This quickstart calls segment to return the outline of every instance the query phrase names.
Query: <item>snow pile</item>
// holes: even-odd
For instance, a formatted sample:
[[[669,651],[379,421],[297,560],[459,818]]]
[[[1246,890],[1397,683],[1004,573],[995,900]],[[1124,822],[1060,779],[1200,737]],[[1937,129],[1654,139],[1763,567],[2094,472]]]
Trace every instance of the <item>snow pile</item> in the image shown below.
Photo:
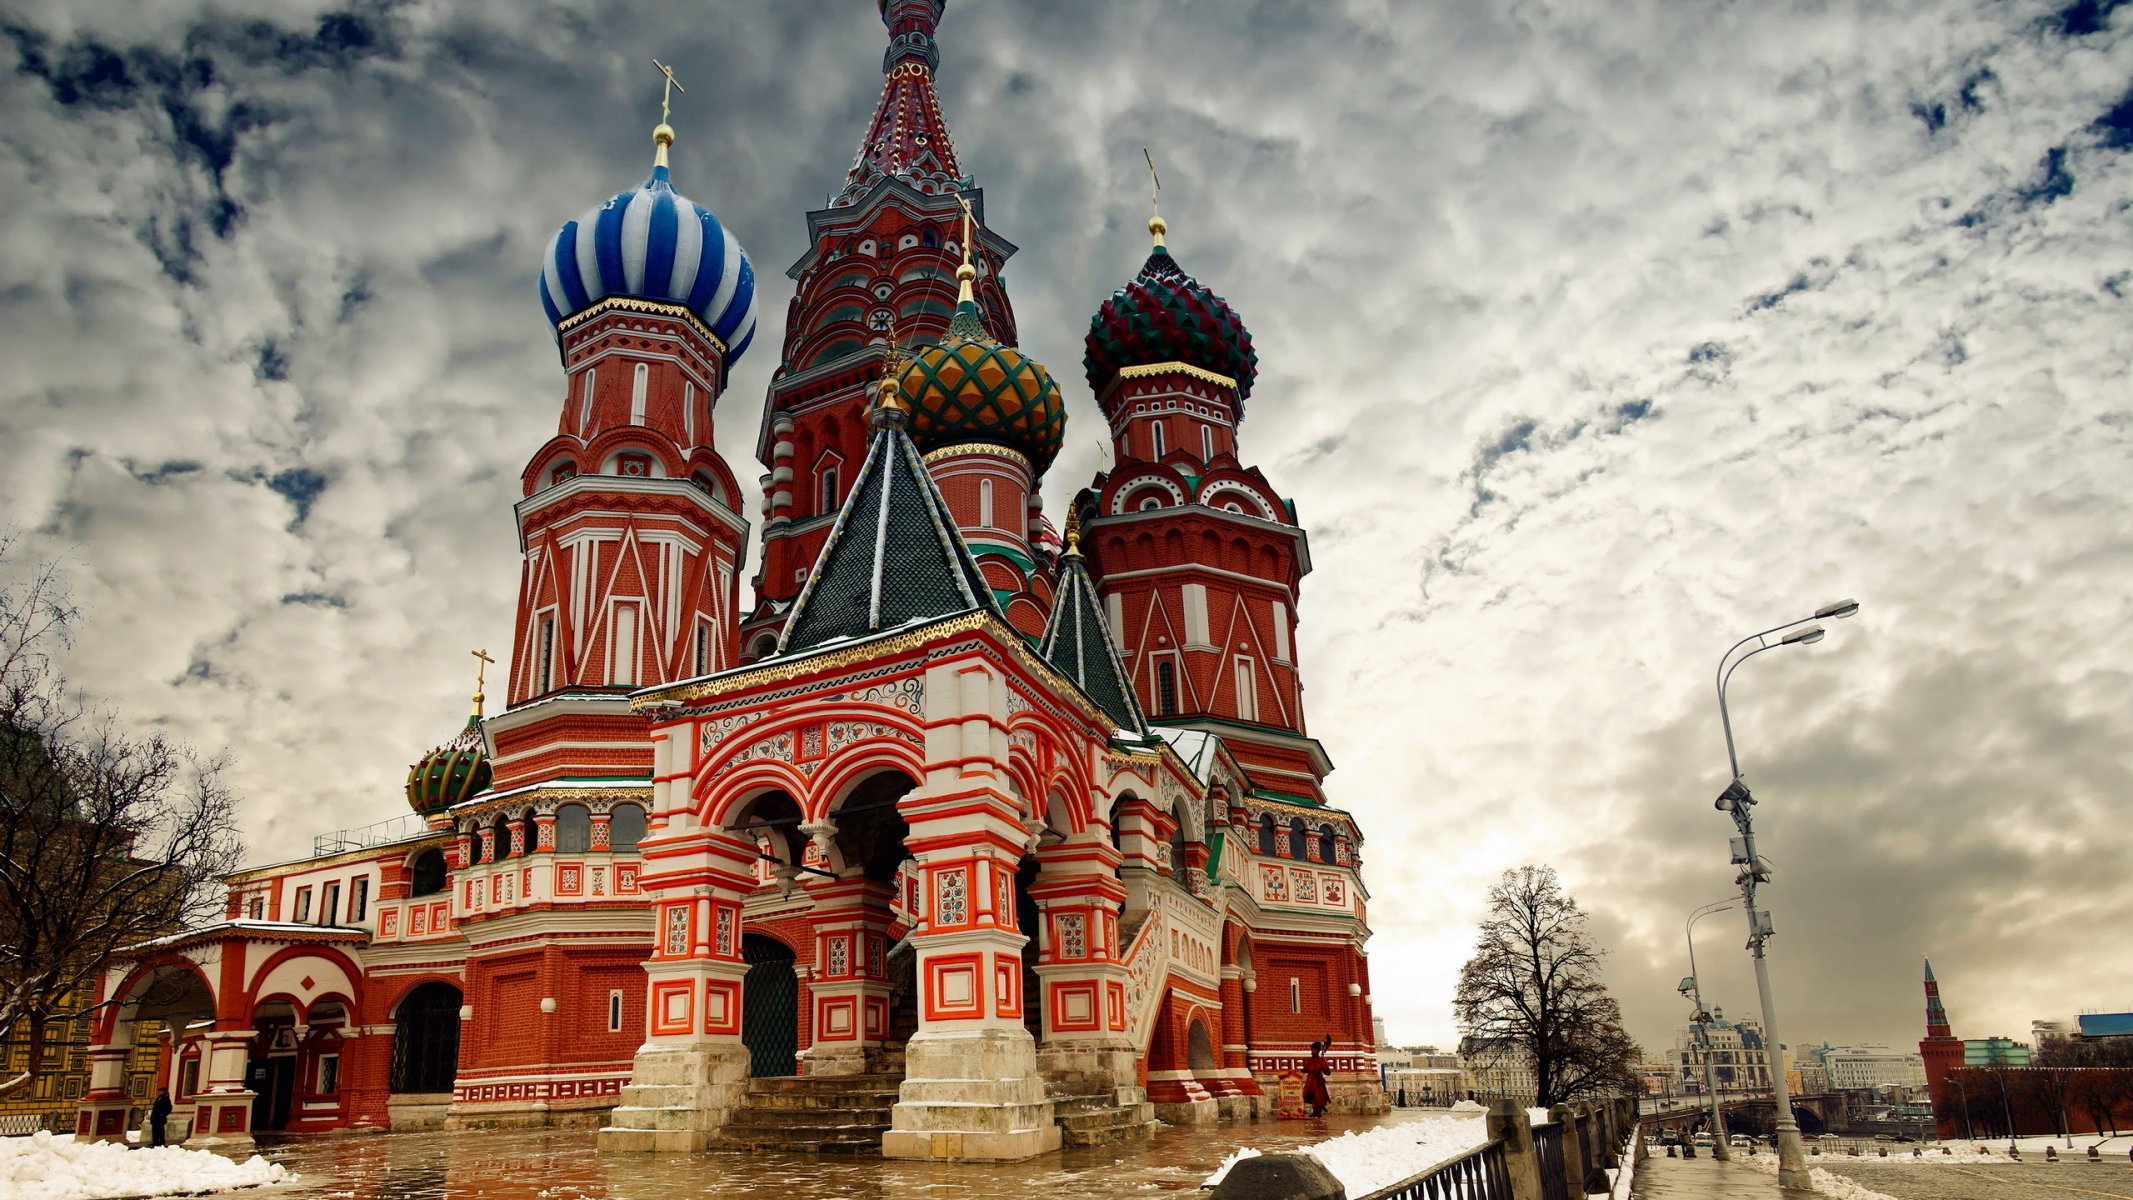
[[[1473,1115],[1483,1114],[1487,1111],[1486,1107],[1472,1100],[1462,1100],[1448,1107],[1447,1111],[1452,1114]]]
[[[1470,1116],[1429,1117],[1352,1132],[1302,1148],[1298,1151],[1317,1158],[1342,1184],[1349,1196],[1360,1196],[1390,1186],[1483,1145],[1487,1140],[1485,1123]],[[1220,1182],[1236,1162],[1260,1154],[1259,1150],[1246,1147],[1231,1154],[1201,1185],[1209,1188]]]
[[[210,1151],[171,1146],[136,1150],[113,1142],[77,1142],[71,1135],[61,1136],[42,1131],[28,1137],[0,1138],[0,1194],[19,1200],[104,1200],[108,1198],[213,1192],[295,1180],[298,1176],[256,1155],[242,1164]]]
[[[2008,1143],[2004,1140],[1985,1142],[1960,1141],[1923,1145],[1895,1143],[1861,1149],[1856,1160],[1887,1164],[1959,1164],[2004,1163],[2015,1161],[2008,1153]],[[2054,1150],[2061,1161],[2086,1161],[2088,1146],[2100,1143],[2095,1135],[2075,1135],[2073,1149],[2068,1149],[2060,1137],[2025,1137],[2016,1142],[2020,1161],[2027,1163],[2047,1162],[2046,1148]],[[2105,1161],[2123,1161],[2130,1143],[2126,1138],[2103,1139],[2101,1153]],[[1810,1162],[1823,1161],[1838,1168],[1855,1157],[1843,1151],[1826,1148],[1818,1158],[1810,1158]],[[1877,1151],[1885,1148],[1889,1153],[1885,1159]]]
[[[1867,1188],[1846,1177],[1834,1174],[1817,1166],[1809,1166],[1813,1189],[1818,1195],[1838,1200],[1897,1200],[1890,1195]],[[1777,1175],[1778,1163],[1776,1154],[1757,1154],[1734,1157],[1734,1163],[1744,1163],[1773,1176]],[[1875,1162],[1896,1161],[1893,1156],[1888,1160],[1874,1159]]]

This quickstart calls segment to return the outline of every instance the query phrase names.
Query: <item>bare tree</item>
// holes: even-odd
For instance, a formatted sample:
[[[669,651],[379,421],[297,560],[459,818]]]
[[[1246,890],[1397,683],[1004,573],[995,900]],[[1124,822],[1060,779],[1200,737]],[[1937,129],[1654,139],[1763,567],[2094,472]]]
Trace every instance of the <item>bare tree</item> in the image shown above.
[[[1544,1107],[1582,1096],[1628,1091],[1635,1087],[1636,1046],[1623,1028],[1619,1006],[1599,978],[1603,952],[1592,943],[1584,913],[1563,889],[1553,868],[1528,866],[1506,871],[1490,893],[1490,911],[1481,924],[1474,955],[1462,969],[1454,1000],[1455,1014],[1471,1048],[1491,1065],[1508,1059],[1529,1061],[1538,1086],[1535,1103]]]
[[[126,947],[218,915],[221,877],[239,862],[233,799],[223,780],[220,760],[204,760],[160,734],[129,733],[111,712],[79,699],[56,660],[80,621],[55,564],[43,564],[21,576],[11,556],[18,538],[0,531],[0,1044],[27,1030],[27,1069],[0,1081],[0,1097],[31,1084],[52,1023],[80,1016],[94,1005],[100,976]]]

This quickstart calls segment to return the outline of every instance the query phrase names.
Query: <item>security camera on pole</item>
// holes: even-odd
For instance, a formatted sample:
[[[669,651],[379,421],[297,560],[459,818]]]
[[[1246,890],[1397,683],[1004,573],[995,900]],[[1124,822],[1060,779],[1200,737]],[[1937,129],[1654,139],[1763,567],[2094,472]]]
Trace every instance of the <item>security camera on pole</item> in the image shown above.
[[[1770,879],[1770,868],[1758,856],[1752,824],[1753,797],[1742,779],[1726,704],[1726,686],[1734,669],[1754,655],[1777,647],[1814,644],[1826,636],[1820,620],[1848,618],[1859,612],[1858,602],[1848,599],[1819,608],[1809,617],[1791,621],[1741,640],[1723,655],[1716,674],[1716,685],[1732,780],[1714,803],[1717,809],[1730,814],[1740,835],[1731,840],[1732,862],[1741,868],[1737,879],[1749,926],[1749,941],[1758,987],[1771,1072],[1781,1186],[1811,1190],[1812,1185],[1796,1121],[1792,1114],[1766,959],[1766,943],[1775,931],[1769,913],[1756,907],[1756,887]]]

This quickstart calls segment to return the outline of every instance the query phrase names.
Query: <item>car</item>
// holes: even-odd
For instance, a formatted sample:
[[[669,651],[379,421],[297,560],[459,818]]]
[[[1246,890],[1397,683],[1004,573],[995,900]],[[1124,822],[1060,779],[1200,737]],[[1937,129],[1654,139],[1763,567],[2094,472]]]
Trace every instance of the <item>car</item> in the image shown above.
[[[1755,1144],[1755,1139],[1748,1135],[1735,1133],[1728,1136],[1728,1144],[1732,1146],[1751,1146]]]
[[[1896,1134],[1892,1140],[1898,1143],[1914,1143],[1920,1139],[1907,1134]]]
[[[1802,1142],[1810,1142],[1820,1140],[1820,1135],[1813,1133],[1803,1133],[1800,1135]]]
[[[1715,1145],[1715,1140],[1711,1134],[1707,1133],[1697,1133],[1693,1139],[1693,1144],[1700,1148],[1708,1148]]]

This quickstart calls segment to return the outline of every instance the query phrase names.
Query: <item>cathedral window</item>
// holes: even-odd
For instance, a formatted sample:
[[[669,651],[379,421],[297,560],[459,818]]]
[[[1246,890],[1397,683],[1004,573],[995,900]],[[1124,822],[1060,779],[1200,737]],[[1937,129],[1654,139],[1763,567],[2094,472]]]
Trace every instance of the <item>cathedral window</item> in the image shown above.
[[[920,238],[921,245],[928,248],[936,248],[939,243],[938,235],[933,229],[928,228],[921,231]]]
[[[584,853],[590,849],[591,828],[590,811],[582,804],[567,804],[557,808],[555,824],[556,849],[558,853]]]
[[[294,921],[301,923],[309,921],[311,916],[313,892],[311,888],[302,888],[297,890]]]
[[[1290,1001],[1291,1013],[1301,1013],[1301,988],[1300,979],[1292,976],[1289,981]]]
[[[368,876],[355,880],[353,884],[349,910],[349,924],[357,924],[366,919],[370,884]]]
[[[1234,661],[1234,668],[1236,692],[1236,710],[1239,718],[1248,721],[1256,720],[1256,682],[1252,659],[1239,655]]]
[[[1214,456],[1214,449],[1212,427],[1204,425],[1201,427],[1202,455],[1203,461],[1211,461]]]
[[[610,990],[608,997],[608,1031],[613,1032],[618,1032],[622,1030],[623,1008],[623,993],[620,989]]]
[[[1151,459],[1160,460],[1165,454],[1164,428],[1159,420],[1150,424],[1150,431],[1152,450]]]
[[[1261,814],[1258,823],[1258,854],[1271,857],[1277,854],[1277,837],[1274,818],[1269,814]]]
[[[708,674],[710,668],[711,626],[709,622],[700,620],[696,627],[694,655],[694,673],[698,675]]]
[[[986,528],[994,527],[993,481],[986,479],[979,482],[979,511],[978,526]]]
[[[645,810],[634,804],[618,804],[611,810],[609,825],[610,832],[609,849],[616,851],[635,852],[646,830]]]
[[[444,856],[441,850],[433,848],[422,852],[415,857],[411,865],[411,896],[421,896],[442,893],[446,886],[447,869]]]
[[[696,395],[693,382],[684,381],[684,403],[683,407],[685,430],[685,436],[692,446],[696,440]]]
[[[1156,713],[1160,716],[1174,715],[1178,710],[1178,693],[1175,660],[1166,656],[1155,663],[1156,687]]]
[[[835,513],[839,506],[839,471],[835,462],[822,467],[819,475],[818,504],[817,512],[821,515],[829,515]]]
[[[538,655],[534,694],[544,693],[554,688],[555,620],[554,615],[545,615],[540,618],[538,640]]]
[[[1299,818],[1291,821],[1289,828],[1289,857],[1300,860],[1308,860],[1307,835],[1303,824]]]
[[[581,438],[589,428],[593,417],[596,384],[596,368],[588,368],[583,377],[581,405],[579,424]]]
[[[630,421],[633,425],[645,425],[648,399],[648,364],[640,362],[635,365],[633,373]]]
[[[618,604],[614,607],[611,628],[612,651],[611,655],[610,682],[617,685],[635,685],[637,681],[637,656],[638,612],[635,604]]]
[[[323,925],[332,925],[337,923],[341,886],[337,881],[324,886],[318,922]]]

